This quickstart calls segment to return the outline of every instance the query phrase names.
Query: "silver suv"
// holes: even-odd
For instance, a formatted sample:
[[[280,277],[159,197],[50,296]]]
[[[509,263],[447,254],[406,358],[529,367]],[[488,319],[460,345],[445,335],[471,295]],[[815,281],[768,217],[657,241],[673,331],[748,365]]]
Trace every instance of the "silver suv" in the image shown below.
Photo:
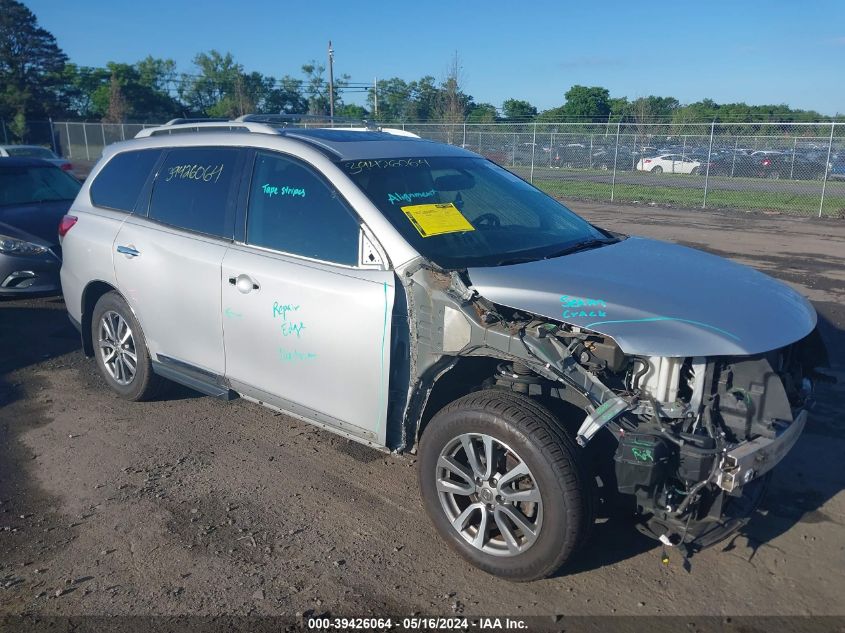
[[[241,397],[383,451],[417,452],[422,501],[438,532],[460,554],[482,570],[514,580],[532,580],[554,573],[587,540],[599,509],[620,505],[636,516],[641,530],[670,545],[693,549],[717,542],[745,523],[761,499],[770,471],[793,446],[805,424],[815,367],[827,363],[811,305],[788,287],[752,269],[682,246],[612,233],[592,225],[512,173],[467,150],[386,131],[278,128],[271,117],[249,116],[230,122],[173,122],[107,148],[62,224],[64,261],[60,276],[68,311],[110,388],[128,400],[155,399],[168,379],[223,399]]]

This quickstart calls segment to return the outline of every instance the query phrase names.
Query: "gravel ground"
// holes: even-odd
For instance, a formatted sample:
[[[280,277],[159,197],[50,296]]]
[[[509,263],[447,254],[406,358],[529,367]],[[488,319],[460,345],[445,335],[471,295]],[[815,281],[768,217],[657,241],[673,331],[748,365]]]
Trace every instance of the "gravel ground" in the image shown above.
[[[445,546],[425,517],[417,493],[414,457],[382,454],[242,401],[222,402],[179,388],[166,401],[135,404],[122,402],[106,390],[92,360],[84,359],[60,298],[0,302],[0,614],[76,615],[279,614],[502,614],[845,615],[845,470],[845,402],[843,385],[820,387],[818,405],[801,440],[776,472],[773,487],[761,511],[738,537],[695,556],[686,572],[677,556],[662,567],[659,546],[638,534],[625,518],[600,523],[587,550],[555,579],[516,585],[477,572]],[[686,243],[750,264],[793,285],[815,302],[840,382],[845,378],[845,223],[775,217],[729,215],[578,203],[573,206],[591,220],[612,229]]]

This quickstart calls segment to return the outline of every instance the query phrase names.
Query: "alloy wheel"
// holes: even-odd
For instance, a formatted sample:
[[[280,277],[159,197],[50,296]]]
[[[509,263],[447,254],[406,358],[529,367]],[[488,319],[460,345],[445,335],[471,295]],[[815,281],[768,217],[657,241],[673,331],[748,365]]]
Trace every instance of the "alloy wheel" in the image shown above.
[[[118,313],[114,311],[107,311],[100,318],[98,344],[102,362],[112,379],[119,384],[124,386],[130,384],[136,375],[137,365],[137,352],[132,331],[127,321]]]
[[[513,556],[523,553],[535,543],[542,527],[543,505],[539,487],[526,462],[506,444],[489,435],[478,433],[468,433],[457,436],[444,447],[437,461],[436,484],[441,506],[452,526],[464,540],[485,553],[498,556]]]

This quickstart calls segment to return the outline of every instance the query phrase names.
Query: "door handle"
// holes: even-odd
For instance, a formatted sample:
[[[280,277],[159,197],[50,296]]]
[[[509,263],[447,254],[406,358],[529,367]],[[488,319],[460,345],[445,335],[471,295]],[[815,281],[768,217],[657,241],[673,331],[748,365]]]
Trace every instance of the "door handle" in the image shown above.
[[[260,286],[246,274],[242,274],[236,277],[229,277],[228,280],[230,284],[236,287],[239,292],[246,294],[254,290],[259,290]]]
[[[129,257],[136,257],[140,255],[140,252],[133,247],[135,246],[131,246],[118,245],[116,248],[117,252],[125,255]]]

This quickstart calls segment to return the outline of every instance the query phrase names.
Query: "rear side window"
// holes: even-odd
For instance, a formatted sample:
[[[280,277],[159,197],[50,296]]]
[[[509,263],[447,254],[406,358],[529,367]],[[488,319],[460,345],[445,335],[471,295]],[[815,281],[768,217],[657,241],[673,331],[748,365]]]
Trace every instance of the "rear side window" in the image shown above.
[[[161,149],[131,151],[118,154],[111,159],[98,174],[91,186],[90,193],[92,202],[95,206],[130,212],[132,212],[142,189],[161,154]]]
[[[358,263],[359,224],[351,210],[332,188],[308,166],[295,160],[279,155],[259,153],[256,157],[249,198],[247,229],[247,243],[319,260],[353,266]]]
[[[169,151],[157,175],[149,207],[149,217],[166,224],[217,237],[232,238],[234,226],[234,185],[237,181],[237,166],[240,150],[235,148],[184,148]]]

